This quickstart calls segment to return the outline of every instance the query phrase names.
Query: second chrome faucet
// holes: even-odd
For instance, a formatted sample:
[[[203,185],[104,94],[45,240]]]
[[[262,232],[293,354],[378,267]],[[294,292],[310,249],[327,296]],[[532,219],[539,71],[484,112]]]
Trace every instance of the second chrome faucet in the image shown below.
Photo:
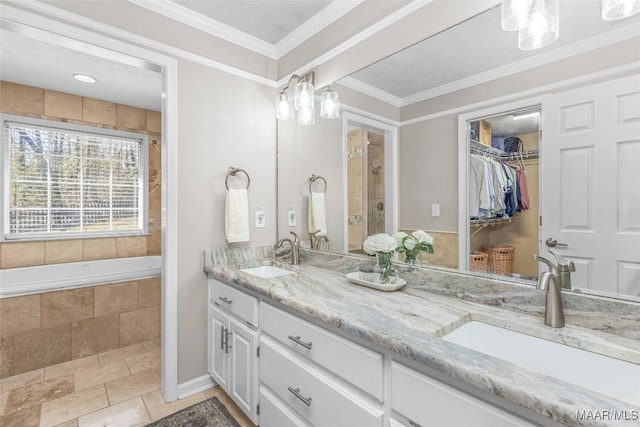
[[[563,257],[555,252],[550,250],[550,251],[556,258],[558,262],[557,266],[547,259],[538,255],[533,255],[534,260],[545,263],[549,268],[549,271],[542,273],[539,277],[536,286],[539,289],[545,291],[545,324],[550,327],[561,328],[565,326],[563,307],[562,303],[561,290],[564,288],[571,289],[570,273],[576,270],[572,261],[566,262]]]

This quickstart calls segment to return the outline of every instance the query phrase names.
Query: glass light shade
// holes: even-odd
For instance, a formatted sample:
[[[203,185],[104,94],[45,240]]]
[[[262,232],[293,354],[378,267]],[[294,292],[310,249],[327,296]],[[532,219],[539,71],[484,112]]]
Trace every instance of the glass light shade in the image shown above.
[[[278,120],[288,120],[294,118],[294,112],[293,103],[290,99],[287,93],[282,92],[277,96],[276,105],[276,116]]]
[[[340,107],[339,96],[337,92],[329,90],[324,90],[321,95],[320,114],[322,118],[329,119],[334,119],[339,117],[340,111]]]
[[[531,15],[528,25],[519,30],[518,37],[518,45],[521,50],[531,50],[540,48],[548,45],[555,41],[559,35],[559,0],[534,0],[530,11]]]
[[[530,16],[529,12],[533,2],[532,0],[503,0],[501,6],[501,21],[502,29],[508,31],[515,31],[519,30],[527,25]]]
[[[602,19],[607,20],[616,20],[626,18],[640,12],[640,0],[602,0]]]
[[[315,109],[313,108],[305,108],[298,111],[298,124],[308,126],[314,125],[315,121]]]
[[[304,109],[314,109],[314,94],[315,90],[313,85],[306,81],[299,81],[295,87],[295,94],[294,98],[295,102],[295,108],[298,112]]]

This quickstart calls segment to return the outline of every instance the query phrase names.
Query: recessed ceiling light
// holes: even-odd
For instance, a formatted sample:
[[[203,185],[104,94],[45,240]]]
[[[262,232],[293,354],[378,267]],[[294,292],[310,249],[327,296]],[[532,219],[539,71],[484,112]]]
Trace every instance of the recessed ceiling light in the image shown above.
[[[519,115],[515,115],[513,116],[513,120],[518,120],[535,117],[539,116],[540,112],[538,111],[534,111],[536,112],[527,113]]]
[[[88,75],[82,74],[74,74],[73,76],[76,80],[87,83],[95,83],[97,80],[95,78]]]

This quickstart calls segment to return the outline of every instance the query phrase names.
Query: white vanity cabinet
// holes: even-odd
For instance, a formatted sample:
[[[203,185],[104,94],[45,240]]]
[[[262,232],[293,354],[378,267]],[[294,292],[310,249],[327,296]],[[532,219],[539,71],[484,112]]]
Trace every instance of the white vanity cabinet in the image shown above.
[[[258,323],[258,299],[214,279],[209,279],[209,372],[212,377],[227,393],[254,423],[258,425],[258,394],[259,390],[258,357],[259,333],[257,329]]]
[[[383,399],[383,354],[372,351],[262,301],[260,306],[261,338],[260,342],[261,396],[267,397],[266,407],[261,410],[261,427],[278,427],[284,425],[347,426],[382,426],[384,418]]]
[[[478,427],[529,426],[533,425],[492,405],[399,363],[391,361],[391,407],[393,412],[390,426],[424,427],[438,425],[473,425]]]

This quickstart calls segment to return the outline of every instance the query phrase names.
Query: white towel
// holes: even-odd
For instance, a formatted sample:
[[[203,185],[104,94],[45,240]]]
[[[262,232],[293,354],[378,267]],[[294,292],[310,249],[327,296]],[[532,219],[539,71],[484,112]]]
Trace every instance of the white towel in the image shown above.
[[[318,230],[321,230],[317,234],[318,236],[327,235],[325,203],[324,193],[311,192],[309,199],[308,220],[308,229],[309,233],[313,233]]]
[[[245,242],[250,240],[249,216],[248,201],[248,194],[246,189],[229,189],[226,196],[225,223],[225,232],[228,243]]]

